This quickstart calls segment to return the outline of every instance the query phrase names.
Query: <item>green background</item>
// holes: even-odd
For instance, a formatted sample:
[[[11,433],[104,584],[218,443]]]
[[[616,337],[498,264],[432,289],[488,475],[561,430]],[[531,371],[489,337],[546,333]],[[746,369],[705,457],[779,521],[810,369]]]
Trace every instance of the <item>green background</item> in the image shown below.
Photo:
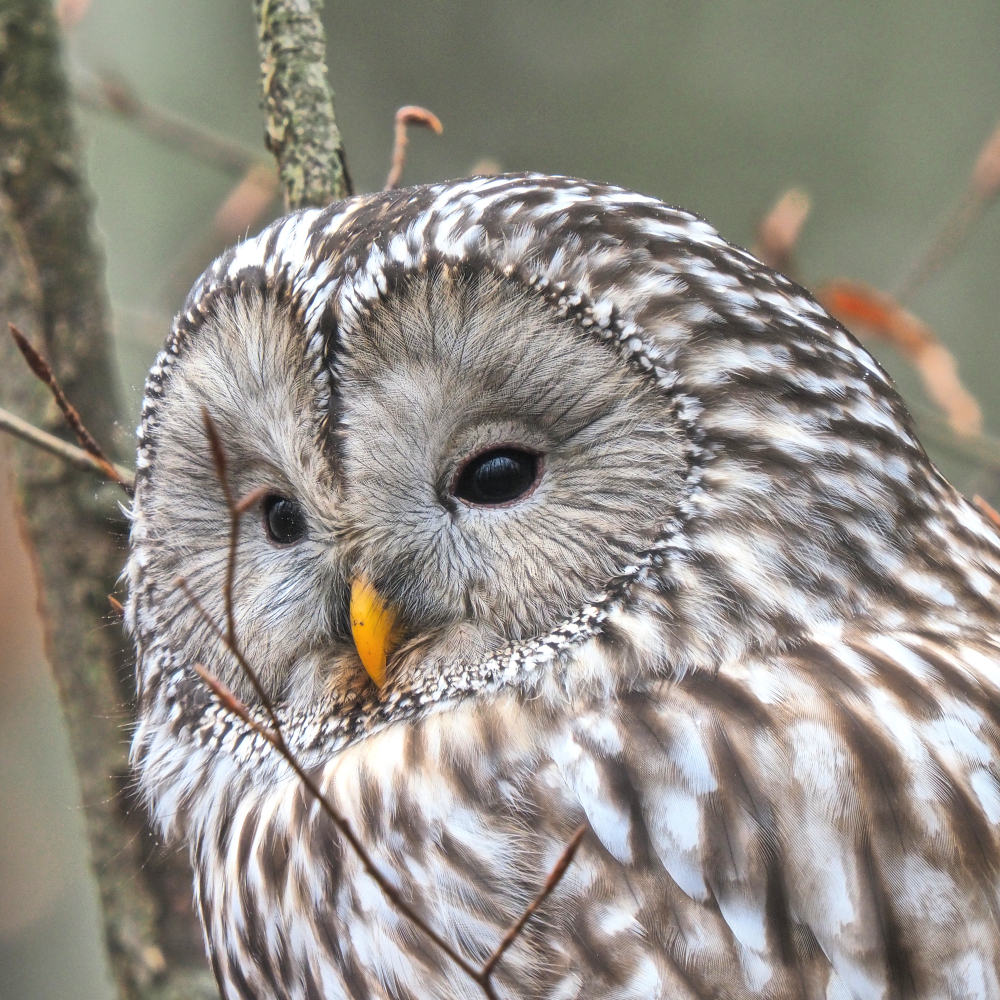
[[[412,103],[432,108],[445,124],[443,137],[413,133],[406,182],[459,177],[486,156],[509,170],[541,170],[616,182],[702,213],[730,240],[749,246],[760,217],[789,185],[803,187],[814,201],[797,256],[807,283],[844,275],[892,290],[961,192],[978,149],[1000,119],[1000,5],[994,0],[941,3],[889,0],[831,3],[760,0],[733,2],[584,3],[514,0],[327,3],[329,62],[341,128],[358,191],[379,188],[387,172],[395,108]],[[80,840],[82,825],[56,703],[27,610],[7,623],[0,656],[0,914],[0,999],[110,997],[100,951],[94,899]],[[86,111],[79,116],[107,266],[127,408],[122,428],[135,427],[142,378],[190,281],[210,258],[209,221],[235,182],[220,172],[137,134],[127,123]],[[95,68],[120,74],[142,96],[258,150],[261,138],[256,47],[250,0],[96,0],[69,40],[67,61],[79,79]],[[1000,431],[998,308],[1000,304],[1000,211],[981,222],[960,254],[914,301],[914,308],[956,354],[964,382],[982,404],[988,430]],[[993,493],[997,487],[955,458],[935,453],[959,486]],[[877,350],[909,398],[921,397],[915,376],[887,350]]]

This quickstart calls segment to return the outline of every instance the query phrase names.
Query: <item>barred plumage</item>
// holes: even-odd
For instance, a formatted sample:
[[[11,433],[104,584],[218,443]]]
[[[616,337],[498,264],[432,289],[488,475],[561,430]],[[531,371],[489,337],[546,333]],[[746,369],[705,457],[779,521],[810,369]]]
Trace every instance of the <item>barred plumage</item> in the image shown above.
[[[148,380],[139,445],[127,619],[137,641],[141,708],[133,751],[141,785],[160,829],[189,843],[209,951],[225,997],[478,997],[481,991],[394,910],[275,751],[212,698],[192,670],[200,660],[246,694],[236,665],[173,582],[181,574],[219,618],[228,522],[198,423],[203,403],[218,423],[240,493],[261,486],[300,505],[304,535],[268,542],[267,512],[243,523],[235,600],[240,639],[278,704],[288,740],[405,896],[472,960],[483,961],[534,892],[580,821],[592,830],[569,872],[497,970],[502,997],[997,997],[1000,978],[1000,728],[1000,537],[930,464],[884,371],[805,291],[722,239],[700,218],[618,188],[538,175],[509,175],[388,192],[291,215],[221,257],[197,284]],[[348,608],[353,580],[367,578],[399,613],[406,633],[381,689],[371,685],[353,645]],[[462,462],[512,446],[538,458],[537,488],[487,510],[455,497]]]

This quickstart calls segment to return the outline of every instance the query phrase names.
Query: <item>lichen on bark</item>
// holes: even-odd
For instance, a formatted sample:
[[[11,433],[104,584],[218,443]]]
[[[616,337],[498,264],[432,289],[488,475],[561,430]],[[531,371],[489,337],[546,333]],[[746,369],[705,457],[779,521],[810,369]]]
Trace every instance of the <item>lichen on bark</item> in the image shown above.
[[[334,110],[334,96],[327,77],[325,34],[320,17],[322,0],[254,0],[254,10],[257,21],[264,109],[266,114],[265,144],[276,157],[288,210],[312,206],[323,206],[353,193]]]

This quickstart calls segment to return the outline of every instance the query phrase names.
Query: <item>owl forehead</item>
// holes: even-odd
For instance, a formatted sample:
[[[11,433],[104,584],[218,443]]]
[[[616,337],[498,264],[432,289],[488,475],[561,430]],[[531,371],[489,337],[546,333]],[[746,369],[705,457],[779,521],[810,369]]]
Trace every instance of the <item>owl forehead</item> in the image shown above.
[[[340,343],[349,339],[378,304],[410,277],[439,269],[489,271],[534,290],[555,312],[612,344],[630,362],[671,390],[677,380],[676,356],[697,328],[725,324],[750,338],[776,328],[792,329],[800,342],[889,387],[882,370],[806,293],[723,239],[699,217],[628,190],[567,178],[525,174],[480,178],[381,193],[292,214],[216,259],[195,286],[147,380],[136,465],[141,475],[149,471],[155,449],[158,404],[168,384],[171,366],[220,302],[254,288],[287,301],[306,341],[305,364],[315,379],[320,412],[326,409],[330,396],[328,362]]]

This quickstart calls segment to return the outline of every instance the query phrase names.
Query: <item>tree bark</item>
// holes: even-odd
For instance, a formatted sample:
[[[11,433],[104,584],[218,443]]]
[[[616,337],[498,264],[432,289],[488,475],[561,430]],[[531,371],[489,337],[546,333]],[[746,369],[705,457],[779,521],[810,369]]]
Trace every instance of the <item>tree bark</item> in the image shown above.
[[[325,47],[325,34],[320,16],[323,0],[253,0],[258,29],[264,109],[266,114],[265,144],[275,156],[285,193],[286,207],[291,210],[313,206],[319,207],[351,195],[353,191],[334,111],[334,96],[328,81]]]
[[[25,537],[34,554],[35,578],[51,663],[75,759],[93,864],[103,909],[108,956],[122,998],[218,996],[204,960],[199,931],[190,906],[191,881],[185,856],[154,854],[142,809],[129,807],[127,755],[131,717],[131,655],[107,602],[123,563],[126,524],[117,506],[120,490],[20,442],[11,449]],[[0,0],[0,317],[0,403],[36,425],[64,435],[59,416],[46,391],[35,381],[7,336],[6,321],[15,321],[46,357],[92,433],[110,452],[121,452],[126,441],[117,424],[120,404],[108,329],[102,258],[92,237],[90,196],[83,180],[51,0]]]

